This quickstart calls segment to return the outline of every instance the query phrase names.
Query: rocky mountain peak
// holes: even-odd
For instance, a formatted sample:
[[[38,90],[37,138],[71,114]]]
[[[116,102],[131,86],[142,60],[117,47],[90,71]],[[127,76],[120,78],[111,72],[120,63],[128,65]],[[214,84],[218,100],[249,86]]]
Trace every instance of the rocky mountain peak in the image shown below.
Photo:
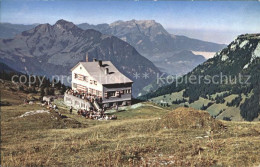
[[[76,26],[71,22],[61,19],[62,20],[59,20],[53,25],[61,29],[65,29],[68,30]]]
[[[260,38],[260,34],[243,34],[241,35],[240,35],[225,48],[221,51],[216,53],[215,57],[218,57],[223,62],[229,62],[242,61],[239,59],[243,58],[246,59],[242,62],[245,62],[250,61],[244,67],[244,69],[248,67],[248,65],[252,63],[254,59],[260,57],[260,44],[259,40]],[[238,52],[240,53],[244,53],[242,54],[234,54]]]
[[[191,71],[194,66],[199,64],[205,61],[201,56],[198,60],[198,57],[187,50],[193,51],[208,52],[214,52],[218,51],[227,45],[222,45],[199,40],[177,35],[176,36],[168,33],[162,25],[154,20],[139,20],[131,19],[133,20],[124,21],[120,20],[109,24],[105,24],[93,25],[83,24],[77,25],[83,29],[94,29],[99,31],[104,34],[113,35],[123,40],[136,48],[139,53],[155,63],[162,71],[172,74],[179,74],[180,68],[176,66],[180,64],[172,62],[171,65],[167,64],[162,64],[163,60],[167,58],[175,57],[176,59],[176,54],[181,56],[182,59],[186,55],[194,56],[197,60],[191,62],[185,58],[183,61],[185,61],[182,72]],[[184,52],[179,52],[183,50],[187,52]],[[189,61],[189,64],[185,62]],[[192,66],[188,65],[192,64]]]
[[[136,20],[132,19],[134,20],[124,21],[117,21],[109,25],[110,28],[114,30],[111,30],[116,33],[118,32],[118,34],[115,34],[116,36],[123,37],[127,34],[130,33],[135,34],[139,36],[145,36],[152,39],[159,35],[159,36],[162,35],[167,36],[167,38],[171,38],[170,35],[164,28],[160,23],[158,23],[154,20]],[[139,41],[134,41],[137,42]],[[132,44],[131,41],[130,43]]]
[[[120,26],[129,26],[127,27],[132,26],[142,26],[143,28],[147,28],[157,26],[161,26],[163,28],[160,23],[158,23],[154,20],[139,20],[131,19],[133,20],[125,21],[120,20],[115,22],[114,22],[110,24],[111,27]]]
[[[51,28],[51,25],[47,23],[45,24],[40,24],[34,28],[36,29],[34,30],[39,30],[37,31],[41,30],[45,30],[49,28],[50,26]]]
[[[154,20],[134,20],[135,23],[141,25],[145,25],[147,27],[156,26],[157,25],[161,25]]]

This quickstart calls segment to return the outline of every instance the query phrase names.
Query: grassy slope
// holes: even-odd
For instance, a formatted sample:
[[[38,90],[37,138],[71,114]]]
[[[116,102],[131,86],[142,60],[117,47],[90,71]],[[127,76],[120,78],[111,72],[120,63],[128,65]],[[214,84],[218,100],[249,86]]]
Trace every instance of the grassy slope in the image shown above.
[[[182,90],[182,91],[169,94],[168,94],[161,96],[156,97],[151,99],[150,101],[156,104],[166,103],[171,106],[169,108],[175,109],[175,108],[179,106],[175,104],[172,104],[172,102],[178,100],[182,100],[183,98],[183,94],[184,90]],[[188,101],[189,99],[190,98],[186,98],[184,99]],[[180,104],[180,106],[182,106],[185,104]]]
[[[111,165],[116,166],[146,165],[155,166],[171,165],[178,166],[208,166],[214,164],[228,166],[245,166],[260,165],[260,123],[249,123],[216,121],[211,119],[207,113],[202,111],[197,111],[190,109],[180,108],[171,113],[170,110],[156,106],[150,103],[145,103],[139,107],[116,113],[119,119],[115,121],[99,121],[87,120],[76,115],[70,115],[67,110],[61,110],[59,111],[70,118],[62,119],[54,112],[47,114],[39,114],[22,118],[18,118],[21,114],[38,109],[43,109],[38,105],[22,105],[22,98],[27,95],[21,95],[20,99],[15,99],[16,93],[5,93],[1,95],[6,101],[10,101],[14,105],[1,107],[1,112],[2,118],[1,122],[2,142],[1,157],[3,166],[38,166],[42,165],[49,166],[107,166]],[[228,128],[214,128],[221,124]]]
[[[230,102],[237,97],[239,96],[235,94],[233,94],[229,96],[224,98],[225,99],[225,103],[221,104],[216,104],[215,101],[211,101],[211,100],[200,97],[199,100],[196,101],[190,104],[186,102],[185,104],[192,108],[197,109],[201,109],[202,105],[206,106],[209,102],[213,102],[214,104],[207,108],[206,111],[208,111],[210,115],[214,116],[218,116],[215,118],[219,119],[223,119],[224,117],[228,117],[232,119],[234,121],[241,121],[245,120],[241,117],[240,112],[240,106],[238,107],[228,107],[226,103]],[[172,106],[168,107],[173,109],[179,106],[184,106],[184,102],[178,105],[172,105],[172,101],[179,100],[180,100],[184,97],[182,97],[184,89],[183,91],[177,92],[174,93],[156,97],[151,99],[152,102],[156,104],[161,104],[159,103],[165,102]],[[219,92],[215,94],[211,95],[211,98],[215,99],[217,95],[219,96],[224,94],[225,93],[229,93],[226,91],[224,92]],[[243,104],[246,98],[249,98],[252,94],[253,93],[249,93],[248,97],[247,97],[243,94],[242,93],[242,98],[243,98],[240,104]],[[259,121],[260,117],[255,119],[255,121]],[[222,109],[222,113],[220,112]],[[188,98],[185,99],[188,100]]]
[[[195,102],[190,104],[189,107],[196,108],[194,109],[199,109],[204,105],[205,106],[209,105],[207,104],[211,102],[211,101],[207,99],[201,98],[200,96],[199,100],[195,101]]]

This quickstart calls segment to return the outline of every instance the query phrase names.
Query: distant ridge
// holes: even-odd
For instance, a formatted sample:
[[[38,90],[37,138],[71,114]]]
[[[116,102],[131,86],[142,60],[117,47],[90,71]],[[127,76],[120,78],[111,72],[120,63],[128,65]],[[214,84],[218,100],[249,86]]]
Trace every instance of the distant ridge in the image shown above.
[[[173,35],[167,32],[162,25],[158,23],[154,20],[133,20],[128,21],[117,21],[110,24],[105,24],[91,25],[87,23],[79,24],[78,26],[83,29],[94,29],[106,34],[114,35],[127,42],[136,48],[138,52],[153,62],[154,64],[165,72],[172,74],[183,75],[190,71],[199,64],[203,63],[207,59],[201,59],[201,56],[198,56],[192,53],[188,55],[193,57],[192,60],[197,59],[197,61],[190,61],[190,59],[186,59],[187,55],[183,51],[193,51],[216,52],[224,48],[226,45],[207,42],[178,35]],[[177,62],[170,62],[170,64],[164,60],[171,57],[181,57],[181,60]],[[181,62],[183,64],[183,68],[179,68]],[[182,53],[182,55],[179,54]]]
[[[77,26],[85,30],[88,29],[93,29],[102,32],[103,34],[114,35],[127,42],[136,48],[139,53],[147,58],[153,62],[159,68],[164,72],[172,74],[183,75],[190,71],[196,66],[204,62],[206,59],[201,59],[195,54],[193,54],[193,58],[201,61],[191,61],[188,59],[183,59],[179,62],[173,62],[169,63],[164,61],[160,61],[171,57],[175,57],[179,56],[179,53],[186,53],[181,50],[193,51],[208,52],[216,52],[225,47],[225,45],[207,42],[178,35],[173,35],[167,32],[162,25],[158,23],[154,20],[133,20],[135,19],[127,21],[117,21],[110,24],[103,24],[93,25],[86,23],[80,24]],[[30,29],[35,27],[39,24],[27,25],[4,23],[0,23],[0,38],[6,38],[4,39],[12,38],[16,35],[24,31],[30,30]],[[179,67],[180,63],[184,65],[181,69],[177,67]],[[184,55],[180,57],[187,57]],[[181,62],[185,62],[184,64]]]

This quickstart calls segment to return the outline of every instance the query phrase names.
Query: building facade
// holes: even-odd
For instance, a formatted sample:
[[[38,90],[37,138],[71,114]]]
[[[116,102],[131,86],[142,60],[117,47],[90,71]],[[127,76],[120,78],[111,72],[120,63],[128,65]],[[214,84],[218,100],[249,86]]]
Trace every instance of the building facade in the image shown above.
[[[133,81],[128,78],[121,73],[110,61],[98,61],[94,60],[93,62],[79,62],[76,66],[71,69],[72,73],[72,89],[82,93],[84,93],[101,98],[102,98],[102,103],[107,106],[116,105],[127,105],[131,104],[132,96],[132,87]]]

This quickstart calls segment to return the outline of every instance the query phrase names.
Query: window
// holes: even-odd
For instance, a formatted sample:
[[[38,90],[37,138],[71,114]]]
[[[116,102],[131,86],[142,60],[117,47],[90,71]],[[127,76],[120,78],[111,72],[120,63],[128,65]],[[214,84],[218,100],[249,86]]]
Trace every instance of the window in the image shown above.
[[[93,80],[90,80],[90,84],[94,83],[93,82]]]
[[[116,93],[115,91],[110,91],[112,92],[108,92],[108,97],[115,97]]]
[[[89,93],[93,94],[93,89],[89,88]]]
[[[127,89],[125,90],[126,94],[130,94],[131,93],[131,89]]]
[[[77,84],[75,83],[73,83],[73,87],[76,88],[77,88]]]
[[[97,81],[94,81],[94,84],[97,85]]]
[[[74,74],[74,77],[75,79],[78,78],[78,74]]]
[[[118,97],[120,96],[120,92],[118,91],[116,91],[115,96]]]
[[[96,95],[100,97],[102,97],[102,92],[97,90],[96,91]]]

